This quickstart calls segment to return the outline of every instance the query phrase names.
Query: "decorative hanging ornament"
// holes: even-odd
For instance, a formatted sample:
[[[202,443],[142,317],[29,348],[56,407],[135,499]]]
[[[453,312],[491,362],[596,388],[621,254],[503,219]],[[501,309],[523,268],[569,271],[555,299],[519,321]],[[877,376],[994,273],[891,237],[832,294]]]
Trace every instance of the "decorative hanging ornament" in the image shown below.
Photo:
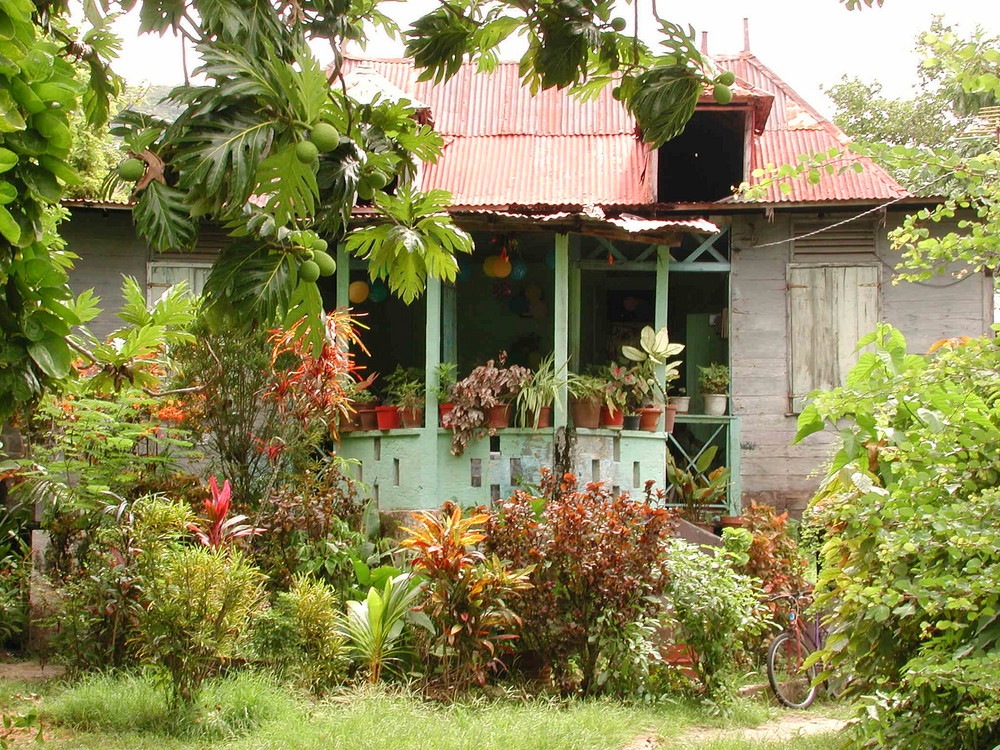
[[[524,292],[525,297],[530,301],[541,301],[543,294],[541,287],[535,284],[530,284],[525,287]]]
[[[556,264],[555,251],[554,249],[550,249],[546,254],[545,259],[545,264],[550,268],[555,269]]]
[[[511,262],[511,270],[509,276],[510,280],[515,281],[520,281],[526,278],[528,271],[527,264],[521,260],[515,260]]]
[[[511,274],[512,268],[512,263],[503,255],[498,256],[494,256],[494,261],[492,266],[493,276],[497,278],[505,279]]]
[[[494,256],[490,255],[492,256],[487,256],[482,265],[483,272],[486,276],[491,278],[495,278],[495,275],[493,269],[495,261],[499,256]]]
[[[363,281],[356,281],[349,285],[348,296],[351,303],[356,304],[362,303],[368,299],[370,291],[369,285]]]
[[[389,289],[385,282],[381,280],[376,280],[371,287],[370,298],[372,302],[377,303],[384,302],[389,296]]]

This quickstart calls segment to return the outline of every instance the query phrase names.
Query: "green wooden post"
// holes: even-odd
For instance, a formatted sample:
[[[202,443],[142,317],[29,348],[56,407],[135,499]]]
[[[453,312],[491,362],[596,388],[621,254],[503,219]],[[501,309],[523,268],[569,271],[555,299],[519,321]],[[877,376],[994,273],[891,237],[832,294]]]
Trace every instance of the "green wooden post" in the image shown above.
[[[336,272],[336,305],[339,308],[347,308],[350,304],[349,295],[350,273],[350,257],[347,252],[346,247],[342,242],[337,245],[336,256],[337,269]]]
[[[453,284],[442,285],[442,305],[441,318],[442,322],[441,335],[441,361],[458,365],[457,338],[457,287]]]
[[[553,306],[554,318],[554,355],[556,367],[561,367],[567,360],[569,352],[569,238],[567,234],[558,234],[555,239],[554,300]],[[556,430],[567,426],[567,389],[564,384],[559,390],[554,406],[553,425]]]
[[[569,343],[568,354],[572,367],[567,366],[565,373],[579,370],[581,363],[581,349],[580,345],[581,327],[581,280],[579,236],[574,234],[570,237],[569,268],[569,296],[568,339]]]
[[[425,424],[429,425],[433,424],[436,433],[436,418],[438,405],[437,386],[437,373],[441,358],[441,324],[442,302],[442,285],[439,279],[427,276],[426,300],[425,365]]]
[[[668,325],[669,297],[669,282],[670,248],[662,245],[656,247],[656,269],[654,307],[654,328],[658,330]],[[658,382],[663,382],[665,371],[664,366],[656,366],[656,375]]]

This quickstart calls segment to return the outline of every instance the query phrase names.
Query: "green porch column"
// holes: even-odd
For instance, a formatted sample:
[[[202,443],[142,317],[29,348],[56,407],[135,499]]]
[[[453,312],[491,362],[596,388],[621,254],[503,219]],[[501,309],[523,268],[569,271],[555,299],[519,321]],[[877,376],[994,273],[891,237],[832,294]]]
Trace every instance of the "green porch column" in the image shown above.
[[[566,375],[571,371],[578,371],[581,364],[580,340],[581,330],[581,291],[580,244],[578,235],[572,235],[570,239],[569,258],[569,305],[568,358],[572,365],[572,370],[568,365],[565,371]]]
[[[555,258],[553,312],[554,320],[554,352],[555,364],[558,369],[567,361],[569,353],[569,330],[570,326],[569,305],[570,290],[569,267],[569,235],[559,233],[555,238]],[[556,430],[567,426],[567,388],[563,384],[558,392],[553,411],[553,425]]]
[[[656,247],[656,270],[654,308],[654,328],[658,330],[668,325],[669,298],[669,281],[670,247],[661,245]],[[665,370],[663,366],[657,366],[656,371],[657,378],[661,383]]]
[[[426,288],[426,321],[425,344],[425,423],[429,426],[433,424],[436,433],[438,400],[437,391],[437,372],[441,359],[442,283],[428,274]]]
[[[350,274],[350,257],[343,243],[338,243],[336,253],[336,261],[337,267],[335,279],[336,279],[336,307],[343,308],[350,306],[349,294]]]

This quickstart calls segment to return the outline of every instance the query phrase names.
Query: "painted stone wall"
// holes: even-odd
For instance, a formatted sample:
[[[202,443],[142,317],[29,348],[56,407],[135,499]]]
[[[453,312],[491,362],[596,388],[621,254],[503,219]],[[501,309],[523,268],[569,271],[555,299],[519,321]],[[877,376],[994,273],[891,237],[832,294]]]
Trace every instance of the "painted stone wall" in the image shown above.
[[[790,413],[789,388],[790,357],[787,303],[787,264],[794,260],[789,242],[761,247],[790,237],[793,230],[791,214],[779,212],[772,222],[761,216],[734,218],[730,313],[733,411],[742,417],[742,477],[744,501],[753,498],[798,512],[804,507],[820,479],[818,473],[829,452],[829,438],[822,434],[812,436],[801,445],[791,446],[797,417]],[[939,277],[924,284],[904,283],[892,285],[893,268],[899,260],[890,249],[883,229],[876,231],[876,252],[863,257],[850,256],[851,262],[882,262],[881,295],[882,318],[902,330],[913,352],[923,352],[937,339],[959,336],[980,336],[990,331],[991,279],[973,275],[957,283],[951,277]],[[821,258],[827,263],[846,259],[834,255]],[[891,227],[900,215],[889,214],[886,225]]]

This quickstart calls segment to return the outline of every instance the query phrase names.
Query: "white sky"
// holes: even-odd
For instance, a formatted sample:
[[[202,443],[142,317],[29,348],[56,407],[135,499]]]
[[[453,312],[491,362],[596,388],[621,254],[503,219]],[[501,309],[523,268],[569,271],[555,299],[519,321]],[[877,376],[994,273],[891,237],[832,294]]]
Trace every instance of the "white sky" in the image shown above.
[[[832,108],[820,88],[834,84],[845,74],[882,82],[888,95],[907,96],[916,80],[916,58],[912,52],[915,36],[929,26],[933,13],[943,13],[947,22],[969,31],[977,24],[1000,36],[1000,2],[989,0],[885,0],[884,7],[847,12],[837,0],[700,0],[677,3],[662,0],[657,4],[661,15],[674,21],[693,25],[698,33],[708,31],[710,53],[736,53],[743,48],[743,17],[749,18],[751,51],[825,114]],[[124,38],[123,51],[116,68],[131,83],[175,84],[184,80],[179,39],[136,35],[136,12],[118,21],[118,31]],[[386,12],[404,24],[434,6],[433,0],[412,0],[385,5]],[[377,56],[398,56],[402,47],[382,38],[369,45],[368,52]],[[651,23],[647,0],[638,0],[647,13],[639,16],[644,32]],[[631,9],[622,3],[622,15],[631,20]],[[521,51],[515,47],[510,53],[515,56]],[[324,49],[316,52],[324,60]],[[189,67],[194,67],[194,61],[189,57]]]

